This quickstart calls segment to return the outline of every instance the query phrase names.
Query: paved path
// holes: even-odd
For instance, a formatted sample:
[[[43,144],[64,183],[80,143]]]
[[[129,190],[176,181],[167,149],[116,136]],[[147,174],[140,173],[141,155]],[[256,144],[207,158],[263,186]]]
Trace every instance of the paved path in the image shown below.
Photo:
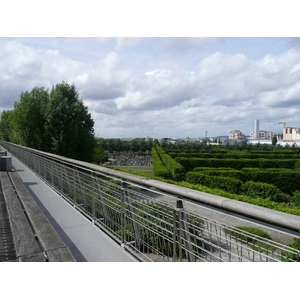
[[[67,202],[45,183],[33,173],[24,165],[14,157],[12,157],[12,163],[13,167],[23,181],[25,186],[36,201],[39,206],[62,239],[69,248],[77,261],[86,262],[133,262],[138,260],[134,258],[119,245],[109,237],[89,220]]]

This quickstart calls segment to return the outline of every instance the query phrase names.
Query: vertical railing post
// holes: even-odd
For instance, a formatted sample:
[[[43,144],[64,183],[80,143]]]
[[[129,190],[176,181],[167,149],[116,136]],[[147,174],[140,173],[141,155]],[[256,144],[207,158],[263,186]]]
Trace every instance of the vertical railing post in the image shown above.
[[[60,162],[60,171],[59,178],[59,182],[61,193],[63,193],[63,166]]]
[[[132,228],[135,244],[136,249],[140,249],[141,240],[140,235],[140,231],[139,226],[136,220],[136,214],[132,201],[131,197],[129,197],[128,192],[128,187],[126,183],[126,188],[124,189],[125,201],[125,206],[126,204],[128,209],[127,209],[129,216],[130,221],[131,219]],[[126,226],[126,222],[125,225]],[[126,231],[126,227],[125,228]]]
[[[51,181],[52,186],[54,186],[54,180],[53,175],[54,169],[53,165],[53,161],[51,158],[50,163],[50,167]]]
[[[183,245],[184,245],[186,256],[188,261],[190,262],[194,262],[195,260],[195,256],[196,255],[192,254],[193,250],[188,226],[187,221],[186,213],[184,212],[183,203],[182,201],[179,197],[176,203],[176,209],[178,213],[177,216],[178,216],[179,232],[179,260],[182,261],[182,251]]]
[[[91,196],[92,200],[91,198],[92,204],[92,217],[93,223],[95,222],[96,218],[96,205],[95,188],[95,173],[94,175],[92,171],[91,177],[92,175],[92,191]]]
[[[121,244],[123,248],[125,246],[126,238],[126,223],[125,206],[125,200],[127,196],[127,186],[126,182],[122,181],[122,186],[121,203],[121,210],[120,208],[121,214]]]
[[[176,203],[178,221],[179,229],[179,234],[178,238],[179,242],[179,261],[182,262],[182,245],[183,235],[181,223],[181,219],[182,215],[181,212],[183,209],[183,204],[181,199],[179,198]]]
[[[75,208],[77,205],[77,199],[76,184],[76,173],[75,168],[76,168],[74,164],[73,166],[73,179],[72,177],[73,185],[72,183],[73,187],[73,204]]]
[[[177,240],[177,235],[178,237],[177,228],[177,207],[173,209],[173,262],[177,261],[176,260],[177,254],[176,256]]]

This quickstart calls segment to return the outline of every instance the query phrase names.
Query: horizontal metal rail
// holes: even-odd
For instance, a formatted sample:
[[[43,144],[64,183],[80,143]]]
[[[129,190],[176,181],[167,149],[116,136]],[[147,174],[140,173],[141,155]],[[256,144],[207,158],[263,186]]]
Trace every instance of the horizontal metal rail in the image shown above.
[[[236,213],[242,208],[237,201],[203,193],[134,175],[71,159],[4,142],[0,142],[2,146],[32,170],[59,193],[69,202],[125,248],[143,261],[297,261],[299,256],[295,249],[268,239],[262,238],[230,226],[226,226],[215,221],[203,217],[184,209],[184,202],[181,197],[197,200],[205,203],[214,202],[215,206],[237,208]],[[293,218],[291,215],[267,210],[275,214],[271,217],[271,221],[282,219],[280,224],[284,224],[289,228],[300,228],[300,217]],[[171,201],[162,200],[161,193],[166,197]],[[249,209],[253,206],[242,202]],[[171,194],[167,197],[164,192]],[[259,212],[264,208],[258,207]],[[144,191],[151,191],[150,195]]]

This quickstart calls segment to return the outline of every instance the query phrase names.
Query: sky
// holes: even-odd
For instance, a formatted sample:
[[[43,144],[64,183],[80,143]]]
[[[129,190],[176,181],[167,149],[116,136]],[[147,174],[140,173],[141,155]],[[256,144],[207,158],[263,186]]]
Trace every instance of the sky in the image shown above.
[[[283,124],[277,124],[282,121],[300,121],[299,111],[300,105],[300,40],[295,33],[285,36],[275,18],[269,23],[264,16],[257,15],[256,23],[271,24],[277,24],[275,32],[261,29],[252,31],[248,26],[242,27],[226,21],[229,15],[221,17],[218,24],[225,24],[229,30],[222,31],[218,25],[215,30],[202,29],[197,30],[195,18],[175,18],[181,13],[181,7],[177,6],[174,14],[170,14],[171,25],[178,24],[170,31],[167,15],[160,15],[157,10],[149,8],[149,15],[144,13],[146,26],[140,26],[135,22],[127,24],[124,20],[130,19],[130,15],[120,19],[122,9],[118,12],[119,22],[111,26],[117,20],[105,19],[100,23],[108,26],[98,31],[91,26],[82,31],[78,20],[71,19],[72,29],[56,30],[52,28],[39,32],[35,22],[31,22],[25,30],[19,33],[20,28],[0,35],[0,112],[4,109],[12,109],[15,101],[19,100],[22,91],[29,91],[35,87],[45,87],[51,90],[52,86],[63,81],[74,83],[79,94],[95,122],[94,128],[96,136],[106,138],[166,137],[177,138],[196,138],[208,136],[228,136],[231,130],[240,130],[248,136],[253,129],[255,118],[260,120],[260,129],[282,133]],[[203,16],[205,12],[197,10],[198,19]],[[91,18],[85,15],[84,22],[89,24]],[[77,7],[76,13],[83,15],[81,8]],[[44,18],[54,21],[53,15]],[[216,20],[209,19],[210,27]],[[219,17],[220,11],[215,11],[215,17]],[[60,22],[63,18],[58,14],[57,18]],[[190,15],[195,16],[195,12],[189,11]],[[275,13],[280,14],[280,6]],[[289,126],[298,126],[292,122]],[[88,12],[93,16],[92,9]],[[154,13],[158,19],[155,22]]]

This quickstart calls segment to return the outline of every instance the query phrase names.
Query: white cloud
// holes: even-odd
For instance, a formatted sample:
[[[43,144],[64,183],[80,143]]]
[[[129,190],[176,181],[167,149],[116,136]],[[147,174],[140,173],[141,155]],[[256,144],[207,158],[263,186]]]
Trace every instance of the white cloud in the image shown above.
[[[70,75],[80,71],[82,67],[82,64],[62,56],[58,50],[50,50],[28,47],[17,41],[1,39],[0,42],[0,56],[3,58],[0,62],[0,98],[1,104],[4,103],[11,107],[13,102],[17,101],[22,91],[26,90],[30,90],[36,86],[44,86],[49,88],[54,84],[63,80],[70,78]]]
[[[159,40],[159,46],[160,50],[166,51],[177,52],[184,52],[189,50],[193,50],[197,49],[200,50],[212,44],[217,42],[222,41],[222,38],[204,37],[170,37],[168,38],[164,38]]]
[[[63,80],[75,83],[76,87],[95,120],[95,132],[110,137],[149,135],[169,136],[201,136],[206,129],[213,135],[223,135],[234,129],[239,129],[248,134],[252,129],[253,119],[258,118],[269,126],[274,123],[274,131],[281,128],[278,122],[287,118],[294,119],[298,118],[300,86],[300,50],[294,47],[278,55],[268,52],[259,60],[251,59],[241,52],[226,48],[226,42],[219,43],[214,39],[177,38],[163,39],[122,38],[113,43],[111,39],[98,40],[84,39],[57,39],[51,42],[51,47],[47,47],[47,40],[40,48],[12,39],[0,39],[0,55],[4,58],[0,62],[0,106],[4,108],[12,107],[22,91],[31,89],[36,86],[44,86],[48,88]],[[88,55],[86,42],[91,46],[92,58],[81,60],[73,58],[79,53],[67,55],[75,45],[82,43],[81,48]],[[190,60],[190,56],[186,54],[188,49],[194,49],[193,56],[194,67]],[[208,45],[213,45],[217,51],[208,51]],[[159,49],[164,49],[164,54],[160,55]],[[184,60],[190,68],[184,68]],[[151,44],[151,52],[146,46]],[[99,49],[101,55],[95,55]],[[63,51],[59,46],[63,43]],[[172,54],[167,54],[173,48]],[[200,51],[205,48],[205,54]]]

